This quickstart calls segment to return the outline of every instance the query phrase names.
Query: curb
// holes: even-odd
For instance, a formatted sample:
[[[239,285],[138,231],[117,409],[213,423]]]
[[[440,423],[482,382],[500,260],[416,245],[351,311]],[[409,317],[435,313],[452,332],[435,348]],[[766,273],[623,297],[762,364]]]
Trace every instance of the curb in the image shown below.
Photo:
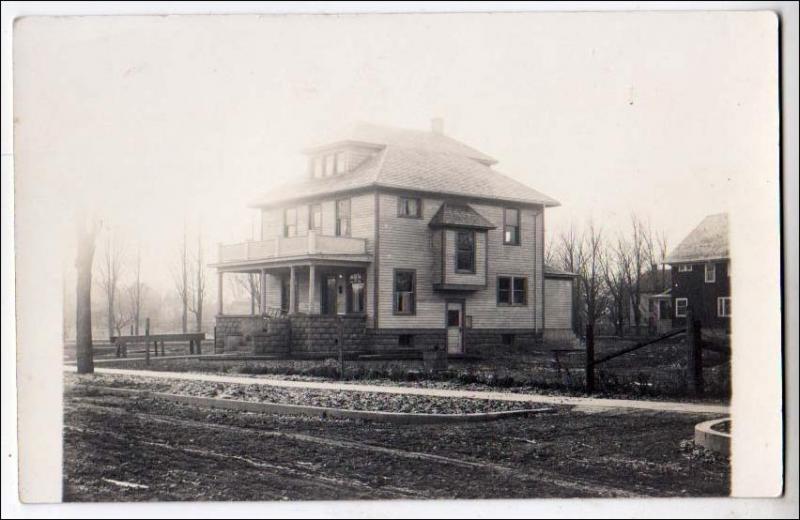
[[[728,433],[720,432],[713,429],[713,426],[725,422],[729,422],[731,418],[723,418],[703,422],[695,425],[695,444],[703,447],[709,450],[726,455],[730,455],[730,451],[731,435]]]
[[[326,418],[338,418],[404,424],[465,423],[474,422],[486,422],[515,417],[527,416],[555,412],[554,408],[543,408],[468,414],[426,414],[359,410],[288,404],[254,402],[184,395],[125,388],[82,385],[79,387],[107,394],[121,396],[135,396],[148,397],[197,406],[229,410]]]

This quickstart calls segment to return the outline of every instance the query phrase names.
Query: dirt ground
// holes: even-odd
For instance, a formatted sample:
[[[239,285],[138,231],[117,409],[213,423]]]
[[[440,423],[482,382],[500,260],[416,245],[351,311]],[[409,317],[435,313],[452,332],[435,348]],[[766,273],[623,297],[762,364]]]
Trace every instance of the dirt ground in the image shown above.
[[[586,409],[563,407],[553,414],[466,425],[401,425],[211,410],[151,399],[92,395],[79,387],[66,386],[64,400],[64,501],[272,500],[432,498],[512,498],[646,496],[723,496],[729,493],[730,466],[727,460],[690,448],[694,425],[713,416],[698,414]]]

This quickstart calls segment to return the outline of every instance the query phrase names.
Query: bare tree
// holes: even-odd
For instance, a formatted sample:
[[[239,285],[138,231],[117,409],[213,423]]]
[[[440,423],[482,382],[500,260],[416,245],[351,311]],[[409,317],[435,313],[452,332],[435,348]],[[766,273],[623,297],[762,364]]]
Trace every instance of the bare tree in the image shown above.
[[[188,305],[189,309],[195,317],[196,323],[196,332],[202,332],[203,306],[206,295],[206,269],[204,264],[204,260],[202,240],[202,235],[198,233],[197,253],[195,256],[195,269],[193,275],[194,281],[190,289],[191,293],[191,297],[188,301]]]
[[[262,314],[264,311],[260,297],[261,291],[261,287],[260,274],[256,273],[248,273],[244,275],[240,275],[235,277],[236,282],[235,287],[243,292],[250,299],[251,305],[251,314]]]
[[[583,304],[583,311],[587,328],[594,330],[597,320],[601,317],[606,306],[606,299],[602,280],[603,248],[602,230],[594,225],[594,221],[589,221],[581,239],[577,257],[577,270],[582,288]]]
[[[179,262],[177,272],[173,271],[173,279],[175,284],[175,288],[181,303],[182,310],[181,319],[181,329],[184,334],[188,332],[188,313],[190,297],[189,274],[187,238],[185,224],[183,230],[183,238],[179,258]]]
[[[628,291],[627,282],[630,269],[630,259],[629,246],[621,235],[614,246],[608,248],[602,259],[603,276],[608,296],[608,311],[609,317],[614,325],[616,336],[624,336],[624,325],[626,313],[626,306]]]
[[[133,284],[127,288],[128,302],[128,306],[130,311],[129,324],[133,324],[133,335],[139,335],[139,327],[141,322],[142,302],[144,290],[144,285],[141,280],[141,258],[140,249],[137,248],[135,268],[134,272],[135,276]]]
[[[77,228],[77,251],[75,267],[77,271],[76,296],[76,340],[77,372],[82,374],[94,372],[93,358],[91,307],[92,268],[96,242],[96,236],[99,230],[100,224],[94,220],[88,223],[84,218],[79,217]]]
[[[109,338],[115,335],[117,329],[115,321],[118,316],[118,312],[116,308],[119,283],[122,267],[123,249],[120,242],[115,238],[109,229],[103,250],[103,260],[100,266],[99,276],[100,275],[99,283],[104,293],[106,300],[107,325]]]

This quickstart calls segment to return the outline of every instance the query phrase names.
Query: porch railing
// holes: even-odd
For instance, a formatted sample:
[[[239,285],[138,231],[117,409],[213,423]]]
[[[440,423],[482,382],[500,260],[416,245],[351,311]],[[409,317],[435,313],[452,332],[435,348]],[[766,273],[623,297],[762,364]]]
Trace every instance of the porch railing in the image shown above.
[[[261,241],[250,241],[232,244],[219,244],[218,259],[220,263],[240,261],[256,260],[300,256],[313,254],[350,255],[366,255],[366,240],[362,238],[345,237],[322,235],[310,231],[306,236],[286,237],[278,237]]]

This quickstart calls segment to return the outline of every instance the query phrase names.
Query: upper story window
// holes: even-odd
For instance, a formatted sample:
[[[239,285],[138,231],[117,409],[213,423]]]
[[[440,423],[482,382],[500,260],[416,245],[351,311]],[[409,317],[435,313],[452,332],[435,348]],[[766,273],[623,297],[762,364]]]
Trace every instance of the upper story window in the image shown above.
[[[309,207],[309,229],[317,232],[321,232],[322,228],[322,211],[321,204],[311,204]]]
[[[415,270],[407,270],[397,269],[394,273],[394,312],[397,314],[415,314]]]
[[[692,265],[690,264],[683,264],[678,266],[678,272],[691,272],[692,270]]]
[[[507,276],[499,276],[497,288],[497,303],[501,305],[527,305],[527,278],[523,277]]]
[[[421,218],[421,200],[417,198],[398,197],[398,216],[410,218]]]
[[[520,245],[520,213],[518,209],[506,208],[504,211],[504,220],[503,243],[507,245]]]
[[[348,154],[344,151],[324,153],[314,156],[309,159],[309,167],[311,175],[314,179],[318,179],[344,173],[348,170]]]
[[[336,236],[350,236],[351,232],[350,217],[350,199],[341,199],[336,201],[336,217],[335,232]]]
[[[284,237],[292,237],[297,236],[297,208],[288,208],[284,210]]]
[[[475,235],[474,231],[460,230],[456,232],[456,272],[460,272],[475,273]]]
[[[710,263],[705,265],[705,283],[715,283],[716,277],[716,267],[714,263]]]

